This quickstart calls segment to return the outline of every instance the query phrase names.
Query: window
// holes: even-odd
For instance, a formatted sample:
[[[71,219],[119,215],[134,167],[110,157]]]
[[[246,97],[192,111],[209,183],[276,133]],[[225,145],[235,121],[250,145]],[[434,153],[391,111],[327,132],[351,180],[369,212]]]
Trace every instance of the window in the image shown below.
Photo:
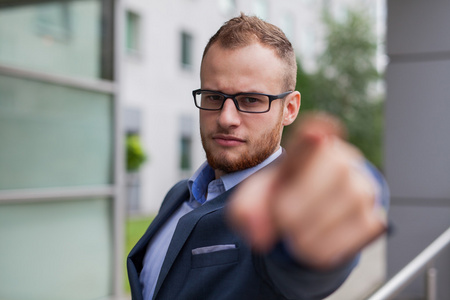
[[[56,2],[54,3],[46,3],[41,5],[36,8],[36,28],[37,34],[54,41],[58,41],[63,42],[67,41],[70,37],[71,33],[71,19],[72,15],[69,11],[69,2]]]
[[[113,162],[113,153],[111,147],[113,143],[113,121],[111,113],[113,104],[111,96],[98,92],[89,91],[30,80],[0,75],[0,95],[6,95],[0,98],[0,137],[2,144],[0,154],[0,190],[9,189],[42,188],[80,186],[106,185],[112,183],[111,167]]]
[[[118,190],[123,184],[117,164],[121,164],[122,148],[115,142],[122,132],[117,124],[116,109],[119,105],[112,73],[113,67],[113,0],[72,0],[68,1],[17,1],[9,8],[0,3],[0,218],[0,299],[112,299],[120,296],[122,261],[114,247],[122,244],[122,219],[116,211],[122,197]]]
[[[140,21],[140,16],[133,12],[127,10],[126,15],[126,49],[129,54],[135,54],[139,52],[139,43]]]
[[[102,10],[101,0],[80,0],[72,1],[48,2],[5,9],[0,9],[0,64],[3,64],[27,70],[87,79],[111,78],[102,73],[110,62],[105,56],[109,49],[110,40],[106,33],[105,22],[99,22]],[[100,55],[102,46],[104,50],[102,60]]]
[[[181,148],[180,163],[180,169],[183,170],[190,170],[192,165],[191,158],[192,157],[191,152],[192,144],[192,140],[190,136],[182,136],[180,142],[181,140],[180,150]]]
[[[190,171],[192,167],[192,146],[193,124],[193,119],[189,116],[181,116],[179,125],[180,127],[180,167],[180,171]]]
[[[191,69],[192,65],[192,48],[193,40],[192,36],[188,33],[186,32],[182,32],[181,35],[181,65],[183,69]]]
[[[111,293],[113,265],[113,241],[111,229],[111,212],[113,208],[112,198],[94,196],[81,199],[55,199],[48,201],[13,202],[1,204],[0,209],[0,235],[2,243],[0,262],[2,269],[0,273],[0,299],[100,299]],[[19,265],[26,269],[25,273]],[[16,281],[20,277],[20,284]]]

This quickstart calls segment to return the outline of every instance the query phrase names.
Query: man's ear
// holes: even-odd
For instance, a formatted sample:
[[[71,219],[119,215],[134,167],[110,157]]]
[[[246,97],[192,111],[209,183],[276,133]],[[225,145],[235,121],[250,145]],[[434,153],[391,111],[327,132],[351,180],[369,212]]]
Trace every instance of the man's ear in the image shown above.
[[[282,125],[285,126],[292,124],[296,118],[299,112],[301,104],[301,94],[297,91],[293,92],[287,96],[284,102],[284,112],[283,121]]]

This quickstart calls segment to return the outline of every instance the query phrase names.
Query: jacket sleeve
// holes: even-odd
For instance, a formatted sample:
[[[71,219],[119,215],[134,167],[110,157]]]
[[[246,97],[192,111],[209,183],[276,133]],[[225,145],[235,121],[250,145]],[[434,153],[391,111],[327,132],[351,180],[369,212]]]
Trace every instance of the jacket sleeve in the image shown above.
[[[325,271],[318,271],[293,259],[284,246],[281,241],[268,255],[255,257],[255,264],[259,270],[261,275],[282,295],[288,299],[323,299],[338,289],[347,278],[358,263],[360,255],[359,253],[352,259],[334,269]],[[364,166],[372,177],[378,189],[375,204],[376,208],[380,208],[387,212],[389,205],[389,201],[390,195],[388,186],[384,178],[379,171],[368,162]]]
[[[325,271],[321,271],[313,269],[306,265],[298,262],[291,258],[284,247],[283,243],[279,243],[268,256],[255,256],[255,264],[263,278],[272,285],[273,289],[277,290],[279,294],[288,299],[323,299],[338,289],[347,278],[359,260],[359,254],[351,260],[334,269]]]

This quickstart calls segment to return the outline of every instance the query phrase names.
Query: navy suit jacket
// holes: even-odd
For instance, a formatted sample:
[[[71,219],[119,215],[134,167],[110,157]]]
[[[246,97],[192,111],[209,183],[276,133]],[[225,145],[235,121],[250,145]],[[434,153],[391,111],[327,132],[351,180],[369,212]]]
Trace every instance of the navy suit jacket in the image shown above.
[[[224,207],[233,189],[232,189],[188,213],[180,219],[171,242],[158,279],[153,299],[191,299],[195,300],[204,299],[256,300],[273,299],[322,299],[338,288],[347,277],[355,264],[354,260],[334,270],[323,272],[313,270],[290,259],[280,244],[270,253],[266,255],[255,254],[238,235],[229,228],[224,217]],[[181,181],[172,188],[165,198],[158,214],[143,236],[129,254],[127,261],[127,267],[133,300],[143,299],[139,278],[147,246],[157,231],[178,207],[190,197],[186,181]],[[216,245],[232,245],[231,249],[217,251],[212,247],[208,253],[193,254],[191,250]]]

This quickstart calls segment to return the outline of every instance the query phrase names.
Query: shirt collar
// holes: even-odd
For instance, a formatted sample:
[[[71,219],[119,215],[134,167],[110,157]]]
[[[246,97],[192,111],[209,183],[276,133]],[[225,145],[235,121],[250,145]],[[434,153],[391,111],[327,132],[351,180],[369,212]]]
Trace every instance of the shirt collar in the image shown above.
[[[205,196],[209,183],[215,178],[215,173],[211,166],[205,161],[197,170],[188,181],[188,186],[190,193],[190,198],[189,202],[192,203],[198,202],[203,203],[206,201]]]
[[[232,173],[226,174],[223,176],[221,178],[223,182],[225,189],[225,191],[227,191],[235,186],[254,173],[266,166],[272,162],[282,154],[282,149],[281,147],[265,160],[261,163],[251,168],[250,168]]]
[[[261,163],[254,167],[227,174],[214,181],[215,175],[213,168],[205,161],[188,181],[188,187],[190,191],[190,198],[189,203],[194,206],[197,206],[195,202],[200,203],[213,199],[209,195],[207,200],[205,198],[206,191],[210,195],[219,196],[215,193],[209,193],[208,189],[210,183],[215,182],[210,188],[215,188],[221,180],[224,188],[223,192],[227,191],[235,186],[254,173],[271,163],[282,154],[282,148],[280,148]]]

